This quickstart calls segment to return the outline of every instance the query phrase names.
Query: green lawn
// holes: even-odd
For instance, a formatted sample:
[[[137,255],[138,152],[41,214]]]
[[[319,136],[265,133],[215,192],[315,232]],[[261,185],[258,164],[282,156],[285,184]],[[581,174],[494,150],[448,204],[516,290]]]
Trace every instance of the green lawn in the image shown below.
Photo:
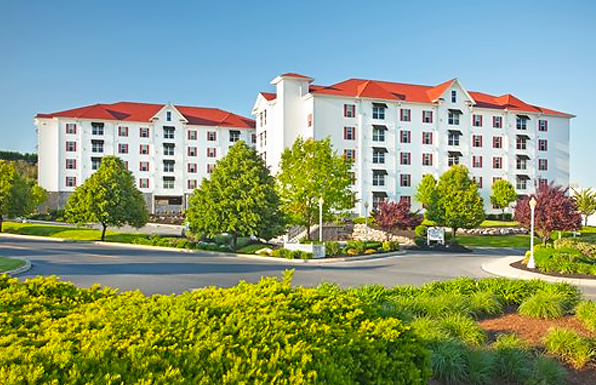
[[[5,222],[2,229],[6,233],[41,236],[74,240],[81,240],[96,241],[101,239],[101,231],[84,228],[79,228],[38,224]],[[147,234],[122,233],[106,231],[106,241],[113,242],[132,243],[133,240],[139,238],[148,238]]]
[[[0,273],[11,270],[13,270],[22,266],[25,265],[25,261],[21,260],[2,257],[0,257]]]
[[[519,222],[513,221],[491,220],[486,220],[481,223],[480,227],[517,227]],[[434,222],[425,219],[422,224],[428,226],[435,226]]]
[[[458,235],[457,240],[460,245],[472,247],[512,247],[523,248],[525,247],[529,249],[530,240],[529,235]],[[540,239],[535,237],[535,244],[540,244]]]

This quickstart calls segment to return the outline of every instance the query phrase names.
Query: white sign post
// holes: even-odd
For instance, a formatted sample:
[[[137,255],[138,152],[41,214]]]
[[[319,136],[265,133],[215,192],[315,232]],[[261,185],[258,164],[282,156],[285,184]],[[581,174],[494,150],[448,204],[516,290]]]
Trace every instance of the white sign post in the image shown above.
[[[445,243],[445,231],[443,228],[435,227],[429,227],[427,230],[427,245],[430,245],[431,241],[437,241],[439,244],[444,245]]]

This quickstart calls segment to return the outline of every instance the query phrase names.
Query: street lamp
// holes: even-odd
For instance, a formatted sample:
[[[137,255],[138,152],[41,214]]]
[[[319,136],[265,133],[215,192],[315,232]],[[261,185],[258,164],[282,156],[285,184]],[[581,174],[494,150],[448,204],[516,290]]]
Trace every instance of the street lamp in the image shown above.
[[[319,242],[323,242],[323,210],[324,198],[321,196],[318,201],[319,205]]]
[[[365,241],[368,240],[368,210],[369,206],[368,202],[364,202],[365,214]]]
[[[529,200],[529,204],[531,212],[531,219],[530,242],[530,259],[527,265],[527,267],[531,269],[535,269],[534,250],[534,225],[535,207],[537,206],[537,202],[535,198],[533,197]]]

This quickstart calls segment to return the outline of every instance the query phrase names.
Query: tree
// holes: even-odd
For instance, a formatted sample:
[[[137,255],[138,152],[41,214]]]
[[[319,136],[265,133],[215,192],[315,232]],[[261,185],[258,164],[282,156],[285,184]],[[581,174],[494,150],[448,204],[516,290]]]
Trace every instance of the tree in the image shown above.
[[[427,174],[423,176],[423,177],[417,188],[417,191],[415,195],[415,199],[422,204],[423,207],[425,208],[431,204],[436,201],[436,188],[437,182],[433,175]]]
[[[122,160],[113,156],[105,156],[102,160],[101,164],[97,171],[86,180],[83,185],[77,187],[68,200],[65,209],[65,216],[69,221],[81,224],[90,223],[99,223],[102,227],[101,240],[104,241],[107,227],[112,226],[120,227],[126,224],[138,228],[146,224],[149,214],[142,193],[136,188],[134,178],[131,172],[127,170]]]
[[[298,137],[291,148],[286,149],[282,155],[280,165],[280,172],[277,177],[282,205],[284,210],[288,215],[292,223],[306,226],[307,239],[310,239],[310,229],[317,220],[319,213],[319,199],[323,197],[323,219],[327,221],[332,219],[336,213],[353,207],[354,197],[350,187],[352,182],[351,170],[351,163],[333,151],[329,137],[323,140],[303,139]]]
[[[11,163],[6,161],[0,160],[0,232],[2,232],[3,218],[10,210],[12,202],[13,191],[13,187],[15,183],[16,177],[16,172],[14,167]]]
[[[560,186],[556,186],[552,184],[540,186],[535,197],[536,201],[534,227],[536,233],[542,238],[543,245],[549,240],[553,231],[575,230],[581,227],[582,221],[581,214],[577,211],[577,207],[573,199],[567,195],[567,190]],[[530,229],[531,223],[531,212],[529,204],[530,196],[525,196],[518,199],[515,208],[515,219],[523,227]]]
[[[412,229],[421,224],[423,219],[421,214],[410,212],[411,205],[406,200],[400,200],[399,202],[391,201],[383,201],[379,203],[378,208],[373,215],[376,223],[387,233],[392,233],[395,228],[402,229]]]
[[[502,219],[504,219],[505,209],[510,206],[511,203],[515,202],[517,198],[517,194],[512,184],[506,180],[500,179],[495,182],[492,187],[492,195],[490,196],[490,200],[491,204],[501,209],[502,209]]]
[[[46,198],[46,194],[44,189],[40,187],[34,182],[29,180],[19,172],[14,163],[2,160],[0,160],[0,233],[2,230],[4,215],[15,217],[24,216],[29,214],[35,210]]]
[[[572,197],[575,202],[577,209],[584,217],[584,226],[587,226],[589,217],[595,213],[596,213],[596,193],[591,188],[576,190],[572,188],[573,195]]]
[[[255,236],[268,239],[284,233],[286,220],[279,206],[279,198],[276,191],[275,182],[263,160],[254,149],[249,148],[242,140],[231,147],[227,155],[218,162],[209,180],[204,178],[199,188],[195,190],[189,202],[189,207],[186,213],[186,219],[190,226],[190,231],[201,236],[213,236],[225,233],[232,235],[232,248],[236,248],[238,236]]]
[[[426,213],[426,217],[440,226],[451,227],[454,238],[458,228],[473,228],[478,226],[484,219],[483,201],[478,191],[478,187],[476,183],[470,179],[468,171],[466,167],[462,165],[454,165],[448,171],[441,175],[434,191],[429,189],[431,199],[427,202]]]

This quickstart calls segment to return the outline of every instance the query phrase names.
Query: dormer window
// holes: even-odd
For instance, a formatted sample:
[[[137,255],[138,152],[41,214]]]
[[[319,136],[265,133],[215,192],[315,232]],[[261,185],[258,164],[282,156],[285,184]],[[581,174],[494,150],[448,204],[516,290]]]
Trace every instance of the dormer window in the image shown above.
[[[171,111],[166,111],[166,121],[171,121],[172,115]]]
[[[452,103],[456,103],[457,101],[457,92],[456,90],[452,90],[451,93],[451,101]]]

